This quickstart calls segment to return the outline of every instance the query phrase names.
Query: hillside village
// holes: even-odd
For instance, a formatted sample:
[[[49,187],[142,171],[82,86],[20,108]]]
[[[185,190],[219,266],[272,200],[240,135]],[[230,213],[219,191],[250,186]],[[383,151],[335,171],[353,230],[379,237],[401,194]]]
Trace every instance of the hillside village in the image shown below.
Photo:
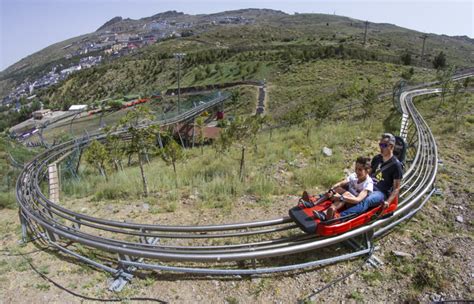
[[[207,25],[211,26],[231,24],[238,25],[249,24],[254,21],[241,16],[216,16],[200,22],[177,22],[173,19],[167,20],[153,20],[149,22],[140,23],[132,26],[120,24],[122,17],[117,17],[108,22],[96,32],[92,39],[86,38],[74,43],[69,44],[63,47],[64,50],[75,50],[65,54],[64,59],[69,60],[79,58],[79,62],[68,66],[53,66],[52,69],[39,78],[23,82],[12,90],[8,95],[2,98],[1,105],[9,108],[16,104],[16,111],[19,111],[21,106],[18,102],[23,97],[28,98],[33,96],[38,90],[52,86],[64,80],[72,73],[98,65],[105,59],[111,60],[128,55],[141,48],[156,43],[165,39],[191,36],[195,34],[193,29],[198,26]],[[87,55],[92,53],[96,54],[96,56]]]

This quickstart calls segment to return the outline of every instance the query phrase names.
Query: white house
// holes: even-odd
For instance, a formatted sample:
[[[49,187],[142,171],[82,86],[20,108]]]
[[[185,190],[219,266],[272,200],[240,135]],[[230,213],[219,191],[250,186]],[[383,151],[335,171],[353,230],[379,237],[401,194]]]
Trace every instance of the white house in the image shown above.
[[[67,110],[72,111],[76,111],[78,112],[87,110],[88,106],[86,105],[71,105],[69,109]]]

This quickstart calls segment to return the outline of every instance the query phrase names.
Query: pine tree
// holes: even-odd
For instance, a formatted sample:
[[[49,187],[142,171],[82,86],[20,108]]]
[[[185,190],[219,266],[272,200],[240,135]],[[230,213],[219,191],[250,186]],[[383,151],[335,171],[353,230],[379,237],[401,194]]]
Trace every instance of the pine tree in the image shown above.
[[[411,55],[408,51],[404,53],[400,58],[403,64],[406,65],[410,65],[411,63],[412,57],[411,59]]]
[[[434,68],[439,70],[445,68],[447,64],[446,61],[446,55],[441,51],[433,60],[433,66]]]

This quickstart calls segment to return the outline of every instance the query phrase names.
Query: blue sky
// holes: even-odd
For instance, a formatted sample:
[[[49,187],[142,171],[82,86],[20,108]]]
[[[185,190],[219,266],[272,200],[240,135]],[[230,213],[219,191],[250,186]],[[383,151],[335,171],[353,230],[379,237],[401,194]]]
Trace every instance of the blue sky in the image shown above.
[[[474,39],[474,1],[470,0],[435,1],[425,0],[382,0],[376,1],[344,0],[241,0],[237,1],[219,0],[176,0],[170,1],[150,0],[0,0],[0,71],[23,58],[52,44],[69,38],[92,32],[114,16],[137,19],[168,10],[175,10],[190,14],[213,13],[228,10],[247,8],[269,8],[283,11],[291,14],[295,12],[335,14],[373,22],[385,22],[420,31],[430,33],[453,35],[466,35]]]

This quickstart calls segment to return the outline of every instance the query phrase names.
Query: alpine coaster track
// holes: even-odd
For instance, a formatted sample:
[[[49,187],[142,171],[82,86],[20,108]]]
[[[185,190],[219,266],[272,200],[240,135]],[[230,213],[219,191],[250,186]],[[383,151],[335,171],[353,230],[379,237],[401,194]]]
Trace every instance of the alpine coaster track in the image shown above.
[[[287,217],[252,222],[198,226],[179,226],[144,224],[101,219],[71,211],[49,200],[41,191],[40,184],[47,180],[48,165],[63,158],[77,147],[73,141],[64,143],[45,151],[25,166],[18,179],[16,192],[24,240],[29,233],[30,238],[42,241],[63,252],[101,269],[112,273],[124,282],[131,279],[137,268],[210,275],[250,275],[289,271],[331,263],[369,254],[373,250],[372,239],[385,235],[400,223],[412,217],[427,201],[434,192],[434,184],[438,167],[438,154],[435,139],[428,125],[413,104],[413,98],[423,95],[439,93],[440,89],[426,88],[403,91],[399,98],[402,117],[400,134],[408,143],[406,171],[401,186],[398,208],[391,217],[377,220],[369,224],[340,235],[325,238],[305,234]],[[287,256],[319,249],[365,237],[366,245],[346,253],[306,262],[268,267],[256,262],[267,258]],[[92,259],[71,248],[70,243],[78,243],[90,249],[103,251]],[[184,113],[164,123],[171,124],[190,119],[196,113]],[[104,134],[96,134],[80,145],[83,149],[93,138],[104,140]],[[458,80],[473,76],[473,71],[452,78]],[[251,261],[250,267],[242,265],[240,261]],[[119,132],[122,137],[127,140],[127,133]],[[111,289],[121,289],[117,285]]]

